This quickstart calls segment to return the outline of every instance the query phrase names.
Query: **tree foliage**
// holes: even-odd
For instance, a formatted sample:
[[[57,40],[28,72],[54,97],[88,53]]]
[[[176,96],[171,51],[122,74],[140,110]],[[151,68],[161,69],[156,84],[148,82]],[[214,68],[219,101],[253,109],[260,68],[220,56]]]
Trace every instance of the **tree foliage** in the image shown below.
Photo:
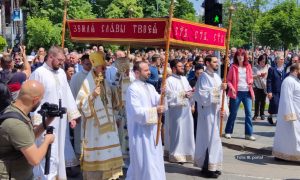
[[[144,17],[165,17],[169,15],[169,12],[170,0],[139,0],[139,4],[142,8],[143,6],[143,11]]]
[[[4,36],[0,36],[0,52],[3,52],[4,48],[7,46],[7,42],[5,38],[2,37]]]
[[[262,8],[263,10],[265,8],[268,1],[266,0],[246,0],[246,4],[245,2],[237,1],[234,3],[235,11],[233,12],[232,19],[232,25],[231,40],[230,42],[231,46],[240,47],[245,46],[249,47],[251,45],[252,39],[252,34],[253,34],[255,38],[256,30],[255,26],[256,28],[257,19],[261,16],[262,12]],[[223,6],[224,13],[223,17],[223,21],[224,27],[228,28],[228,20],[229,14],[228,9],[231,4],[231,0],[226,0]]]
[[[47,44],[43,46],[48,47],[52,42],[56,42],[57,44],[61,44],[61,38],[58,42],[50,32],[54,31],[58,33],[55,37],[60,36],[63,18],[64,6],[64,0],[27,0],[26,5],[24,9],[31,18],[28,19],[26,23],[32,25],[32,30],[37,31],[41,31],[43,35],[49,35],[49,37],[45,36],[46,40],[42,42]],[[68,7],[68,19],[78,19],[89,18],[93,18],[96,16],[92,12],[92,7],[88,0],[69,0]],[[39,18],[44,21],[40,22],[34,22],[40,25],[52,23],[53,27],[52,26],[51,31],[46,29],[42,26],[33,28],[34,27],[31,23],[34,21],[39,20]],[[32,45],[40,40],[35,36],[31,36],[28,29],[27,39],[27,43]],[[66,36],[65,43],[67,47],[74,47],[74,44],[70,42],[69,36]],[[49,45],[45,42],[51,43]],[[41,46],[40,44],[35,47]],[[46,18],[48,21],[47,23]],[[60,31],[57,30],[60,29]]]
[[[56,25],[52,25],[54,24],[48,19],[46,18],[30,17],[27,21],[27,32],[28,40],[27,45],[29,48],[44,47],[48,48],[52,45],[56,45],[61,43],[61,37],[60,32],[61,34],[61,28]]]
[[[124,18],[133,17],[140,18],[144,16],[143,13],[143,9],[142,7],[138,5],[138,1],[136,0],[125,0],[119,1],[121,0],[113,0],[110,5],[109,5],[105,11],[105,17],[110,18]]]
[[[174,17],[183,19],[193,21],[195,22],[196,20],[196,12],[194,8],[192,3],[188,0],[177,0],[175,3]]]
[[[258,39],[261,44],[266,46],[270,46],[274,48],[278,48],[282,47],[286,49],[290,46],[295,46],[299,44],[300,24],[300,11],[296,4],[296,1],[292,0],[287,0],[277,5],[269,11],[264,13],[262,17],[258,19],[257,27],[258,31]]]
[[[92,10],[93,14],[95,14],[97,18],[104,18],[105,16],[105,11],[112,1],[113,0],[90,0],[90,2],[92,6]]]

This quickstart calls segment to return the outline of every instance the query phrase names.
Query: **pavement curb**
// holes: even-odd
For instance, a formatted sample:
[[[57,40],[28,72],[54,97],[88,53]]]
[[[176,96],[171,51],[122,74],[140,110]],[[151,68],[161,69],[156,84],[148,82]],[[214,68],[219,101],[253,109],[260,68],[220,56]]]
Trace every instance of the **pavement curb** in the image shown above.
[[[267,155],[272,155],[272,149],[266,148],[256,148],[244,145],[245,144],[235,144],[226,142],[222,142],[222,144],[223,146],[228,148],[231,149],[239,151],[246,151],[251,152],[256,154]]]

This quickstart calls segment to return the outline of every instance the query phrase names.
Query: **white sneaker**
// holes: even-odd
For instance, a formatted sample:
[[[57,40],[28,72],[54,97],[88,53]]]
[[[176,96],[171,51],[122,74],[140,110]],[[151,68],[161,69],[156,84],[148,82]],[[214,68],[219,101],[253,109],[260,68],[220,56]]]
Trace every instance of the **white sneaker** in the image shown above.
[[[225,137],[227,139],[231,139],[231,134],[225,134],[224,138]]]
[[[255,141],[257,139],[253,136],[246,135],[245,138],[247,140]]]

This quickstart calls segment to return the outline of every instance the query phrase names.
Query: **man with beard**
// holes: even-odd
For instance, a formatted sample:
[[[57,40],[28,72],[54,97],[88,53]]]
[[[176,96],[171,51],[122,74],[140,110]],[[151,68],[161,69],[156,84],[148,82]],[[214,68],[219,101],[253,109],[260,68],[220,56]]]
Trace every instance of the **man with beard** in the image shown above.
[[[196,84],[195,92],[194,97],[198,104],[198,114],[197,135],[196,139],[195,162],[194,160],[195,166],[202,168],[202,171],[205,176],[211,178],[217,178],[221,173],[222,164],[223,158],[223,153],[221,140],[219,131],[220,115],[224,117],[225,113],[221,111],[221,99],[222,91],[226,89],[227,84],[222,84],[221,78],[219,76],[216,72],[219,66],[218,59],[214,56],[208,55],[205,59],[206,70],[200,77]],[[224,105],[224,110],[228,111],[227,103],[225,100]]]
[[[150,77],[149,65],[145,62],[136,62],[133,67],[136,79],[128,88],[126,94],[126,109],[129,139],[130,159],[130,164],[128,170],[126,180],[165,180],[166,178],[164,165],[162,144],[160,139],[157,147],[155,144],[156,135],[157,131],[158,113],[164,113],[164,106],[159,106],[160,96],[152,85],[145,82]]]
[[[16,101],[6,108],[3,115],[0,118],[0,143],[1,141],[0,150],[0,179],[22,179],[26,180],[33,179],[33,172],[32,170],[34,165],[38,165],[45,155],[49,146],[54,140],[54,134],[49,134],[45,135],[43,143],[38,148],[34,142],[36,138],[40,137],[44,130],[42,123],[34,129],[27,115],[38,108],[44,95],[44,88],[42,84],[36,81],[28,80],[22,86]],[[54,118],[47,118],[46,123],[50,124]]]
[[[112,91],[108,82],[105,78],[106,63],[104,57],[104,52],[98,52],[91,53],[89,57],[93,67],[84,80],[76,98],[76,103],[82,114],[82,130],[81,134],[82,140],[82,144],[81,167],[83,171],[83,179],[87,180],[98,179],[100,180],[115,179],[122,175],[122,169],[123,161],[121,149],[119,141],[117,125],[116,126],[115,112],[113,108],[114,101],[112,101]]]
[[[290,74],[283,82],[281,87],[281,91],[277,118],[277,122],[274,140],[273,150],[273,154],[275,158],[287,160],[292,161],[300,162],[300,150],[299,146],[300,142],[300,105],[299,107],[300,101],[300,63],[296,63],[290,66]]]
[[[177,60],[170,61],[170,66],[172,70],[172,76],[168,77],[166,84],[166,91],[168,104],[169,122],[169,132],[165,132],[170,134],[170,139],[169,162],[176,162],[182,164],[186,162],[192,162],[194,158],[194,154],[195,148],[193,118],[191,108],[191,102],[190,100],[193,94],[192,89],[187,79],[184,75],[184,67],[183,63]]]
[[[54,46],[49,49],[47,59],[45,63],[31,74],[30,79],[38,81],[44,85],[46,91],[41,103],[47,102],[53,104],[58,104],[60,98],[62,103],[62,107],[67,107],[67,115],[65,115],[61,118],[57,116],[51,124],[55,128],[54,133],[57,137],[51,147],[50,168],[49,175],[44,175],[44,170],[45,158],[39,165],[34,168],[34,175],[36,179],[66,179],[66,164],[69,166],[75,166],[79,164],[70,141],[70,138],[66,138],[66,131],[67,123],[69,122],[72,129],[76,126],[76,120],[80,115],[75,103],[72,93],[68,84],[65,72],[60,68],[65,60],[64,50],[60,47]],[[33,121],[33,126],[40,124],[42,121],[42,116],[36,111],[30,114]],[[43,142],[43,136],[42,136],[36,140],[39,144]],[[65,158],[65,148],[68,153]]]

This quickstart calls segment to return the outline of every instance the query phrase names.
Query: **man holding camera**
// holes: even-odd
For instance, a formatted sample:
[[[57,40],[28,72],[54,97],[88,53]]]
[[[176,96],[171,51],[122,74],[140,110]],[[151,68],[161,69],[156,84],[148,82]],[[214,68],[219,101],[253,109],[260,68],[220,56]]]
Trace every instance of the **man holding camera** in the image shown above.
[[[34,130],[30,120],[27,115],[31,112],[36,110],[40,104],[44,94],[44,88],[42,84],[36,81],[28,80],[22,86],[20,92],[15,102],[6,108],[3,114],[0,118],[0,166],[0,180],[7,179],[26,180],[33,179],[33,166],[38,165],[45,155],[48,147],[54,140],[54,134],[49,134],[45,135],[43,143],[38,148],[34,142],[44,131],[43,127],[40,123]],[[3,118],[11,112],[13,112],[16,117]],[[50,124],[54,118],[48,118],[45,124]]]

